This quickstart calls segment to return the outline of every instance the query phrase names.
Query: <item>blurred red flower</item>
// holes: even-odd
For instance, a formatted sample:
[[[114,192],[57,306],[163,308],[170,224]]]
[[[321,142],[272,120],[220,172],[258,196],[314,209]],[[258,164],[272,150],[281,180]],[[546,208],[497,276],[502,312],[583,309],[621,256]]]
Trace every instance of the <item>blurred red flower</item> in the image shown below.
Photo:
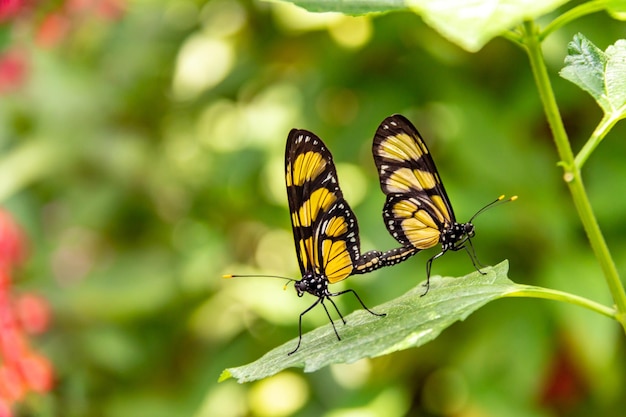
[[[50,309],[44,298],[30,293],[15,296],[12,292],[12,273],[16,266],[23,261],[25,254],[25,235],[10,213],[0,208],[0,417],[11,416],[11,406],[22,399],[30,391],[44,394],[52,388],[54,379],[53,368],[49,361],[30,346],[28,333],[40,333],[46,330],[50,320]]]
[[[50,319],[50,309],[46,300],[39,295],[28,293],[19,296],[15,302],[15,308],[22,326],[27,333],[34,334],[44,333],[48,327]]]
[[[53,373],[51,363],[44,357],[37,354],[30,354],[30,355],[23,357],[20,361],[18,369],[19,369],[23,380],[29,388],[38,393],[44,393],[50,390],[53,384]]]
[[[47,15],[42,21],[35,35],[37,45],[44,47],[53,47],[60,43],[70,31],[71,25],[70,19],[63,13],[59,12],[55,12]]]
[[[24,257],[25,245],[25,240],[21,229],[14,220],[10,213],[0,208],[0,269],[7,268],[9,269],[9,274],[11,269],[22,261]]]
[[[9,20],[19,14],[23,8],[25,4],[25,0],[0,0],[0,22],[3,22]]]
[[[23,85],[26,79],[28,71],[28,60],[26,55],[22,52],[16,49],[13,49],[0,54],[0,94],[17,90]]]

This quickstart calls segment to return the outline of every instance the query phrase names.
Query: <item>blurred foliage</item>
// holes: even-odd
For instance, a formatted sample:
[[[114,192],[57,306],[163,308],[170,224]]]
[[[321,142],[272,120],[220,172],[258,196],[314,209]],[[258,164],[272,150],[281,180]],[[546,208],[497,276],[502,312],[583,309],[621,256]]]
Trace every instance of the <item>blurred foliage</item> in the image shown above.
[[[370,151],[375,128],[388,114],[403,113],[419,127],[433,153],[460,221],[502,193],[520,195],[519,201],[478,217],[475,245],[480,261],[490,265],[508,257],[512,281],[567,290],[610,305],[611,301],[567,192],[525,55],[504,39],[495,39],[474,55],[446,42],[410,11],[363,17],[309,14],[288,5],[242,0],[128,2],[101,1],[57,1],[30,7],[28,15],[1,29],[2,54],[18,54],[22,77],[0,98],[0,198],[28,231],[31,255],[15,286],[45,294],[53,308],[53,322],[48,333],[33,341],[52,361],[56,374],[55,391],[28,403],[23,415],[54,416],[344,416],[351,415],[618,416],[626,407],[624,338],[616,323],[585,310],[541,300],[506,300],[491,304],[421,348],[307,374],[295,370],[249,385],[216,382],[222,369],[253,360],[297,334],[297,316],[312,300],[281,291],[282,283],[263,279],[220,280],[222,273],[269,273],[298,277],[283,179],[284,142],[291,127],[311,129],[332,148],[344,194],[359,218],[364,250],[395,247],[381,220],[383,199]],[[602,50],[626,34],[625,26],[602,13],[585,17],[551,35],[543,45],[553,83],[574,148],[578,149],[600,118],[600,110],[586,93],[557,76],[574,33],[582,32]],[[626,197],[623,192],[626,127],[618,124],[586,164],[583,174],[603,231],[621,272],[626,274]],[[370,306],[398,296],[424,278],[426,253],[399,266],[346,280]],[[433,274],[461,275],[473,269],[465,254],[457,252],[435,262]],[[323,311],[306,315],[303,324],[308,330],[327,322]],[[349,297],[338,301],[343,312],[359,307]]]

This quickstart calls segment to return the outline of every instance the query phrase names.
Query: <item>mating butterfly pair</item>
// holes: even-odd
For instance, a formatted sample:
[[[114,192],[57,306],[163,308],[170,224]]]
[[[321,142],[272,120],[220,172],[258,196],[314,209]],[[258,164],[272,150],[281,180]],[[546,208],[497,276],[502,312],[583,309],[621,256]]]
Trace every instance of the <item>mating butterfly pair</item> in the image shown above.
[[[426,295],[428,289],[432,261],[450,250],[466,249],[475,267],[479,266],[470,239],[475,235],[472,222],[458,223],[429,151],[416,128],[402,115],[394,115],[385,119],[378,128],[374,138],[373,155],[379,173],[381,187],[387,198],[382,212],[387,229],[402,246],[385,252],[374,250],[361,254],[357,219],[343,195],[339,185],[336,169],[330,152],[321,139],[309,131],[293,129],[287,139],[285,165],[287,192],[297,256],[302,276],[294,285],[299,296],[307,292],[317,297],[316,301],[299,316],[299,342],[290,355],[299,349],[302,337],[302,317],[317,305],[322,304],[337,337],[341,340],[324,301],[329,300],[345,325],[345,320],[331,297],[351,292],[368,312],[374,315],[385,316],[368,309],[355,291],[350,289],[334,293],[330,292],[328,285],[342,280],[351,275],[365,273],[403,261],[420,251],[442,243],[441,251],[427,261]]]

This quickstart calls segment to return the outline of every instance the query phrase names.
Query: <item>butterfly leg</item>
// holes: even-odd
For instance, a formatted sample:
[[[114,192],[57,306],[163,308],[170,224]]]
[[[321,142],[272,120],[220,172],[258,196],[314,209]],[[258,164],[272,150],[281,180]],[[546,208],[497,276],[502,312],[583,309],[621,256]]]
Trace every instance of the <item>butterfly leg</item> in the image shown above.
[[[426,265],[427,273],[427,278],[426,283],[422,286],[426,287],[426,291],[422,294],[421,293],[421,297],[425,296],[428,293],[430,284],[431,267],[434,260],[442,256],[446,251],[447,250],[442,250],[441,252],[432,257],[428,260]]]
[[[323,306],[329,319],[332,326],[335,334],[338,340],[341,341],[341,339],[337,331],[333,321],[325,304],[324,303],[324,298],[320,298],[322,306]],[[342,320],[345,325],[345,320],[339,311],[332,299],[328,298],[335,308]]]
[[[335,296],[336,296],[344,294],[349,292],[353,293],[363,308],[371,314],[377,316],[382,317],[386,316],[386,313],[377,313],[369,309],[363,302],[357,293],[352,289],[349,289],[336,293],[330,295]]]
[[[323,297],[319,297],[314,303],[300,314],[299,319],[299,336],[298,343],[296,347],[293,351],[289,352],[288,355],[289,356],[296,352],[299,348],[301,344],[302,336],[302,317],[308,312],[321,302],[323,306]],[[325,310],[327,308],[324,306]],[[337,333],[336,331],[335,329],[335,333]],[[332,324],[332,319],[331,322]],[[334,329],[334,324],[333,327]]]
[[[330,297],[333,296],[337,295],[335,294],[329,293],[327,296],[327,298],[331,303],[334,307],[336,311],[341,319],[344,325],[346,324],[346,321],[338,308],[334,302]],[[328,311],[327,310],[327,314],[332,323],[333,322],[328,313]],[[339,337],[339,335],[337,335],[338,339],[341,340]],[[325,306],[323,303],[323,302],[321,303]],[[337,333],[336,330],[335,333]],[[333,326],[334,328],[334,323]]]
[[[473,265],[478,272],[483,275],[487,274],[483,272],[482,272],[480,268],[484,268],[485,266],[478,259],[474,248],[472,243],[470,239],[467,239],[467,241],[468,245],[464,245],[464,247],[468,254],[471,260]]]

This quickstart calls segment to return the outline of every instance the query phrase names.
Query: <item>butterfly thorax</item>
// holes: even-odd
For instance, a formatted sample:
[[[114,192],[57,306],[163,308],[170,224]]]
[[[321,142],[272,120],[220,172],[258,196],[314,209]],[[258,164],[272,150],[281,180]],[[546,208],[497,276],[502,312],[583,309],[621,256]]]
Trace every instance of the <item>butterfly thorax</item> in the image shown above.
[[[294,286],[296,290],[299,297],[303,296],[304,293],[307,292],[318,297],[323,297],[328,295],[328,280],[325,276],[321,276],[310,273],[306,273],[301,280],[296,282]]]
[[[474,226],[471,222],[461,223],[454,222],[443,230],[441,234],[440,239],[442,246],[442,251],[444,252],[448,250],[458,250],[462,248],[467,240],[475,236]]]

